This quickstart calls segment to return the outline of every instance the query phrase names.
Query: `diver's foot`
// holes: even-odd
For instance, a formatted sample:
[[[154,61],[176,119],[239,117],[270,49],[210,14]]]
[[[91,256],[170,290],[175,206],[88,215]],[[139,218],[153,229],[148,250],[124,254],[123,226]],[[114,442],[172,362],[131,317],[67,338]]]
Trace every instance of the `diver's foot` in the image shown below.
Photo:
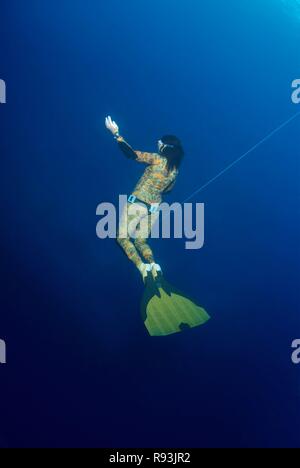
[[[151,272],[151,265],[149,264],[142,263],[138,268],[142,276],[144,283],[147,277],[149,272]]]
[[[158,273],[162,273],[162,270],[159,264],[153,263],[151,265],[151,271],[154,279],[156,279],[158,275]]]

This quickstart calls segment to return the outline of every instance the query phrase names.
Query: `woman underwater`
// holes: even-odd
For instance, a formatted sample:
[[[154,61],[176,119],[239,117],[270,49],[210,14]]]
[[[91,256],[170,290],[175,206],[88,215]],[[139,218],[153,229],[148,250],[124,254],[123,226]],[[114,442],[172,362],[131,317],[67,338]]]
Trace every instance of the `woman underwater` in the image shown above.
[[[127,207],[122,214],[117,237],[117,241],[124,251],[129,259],[134,263],[142,275],[144,280],[149,272],[152,272],[154,278],[161,269],[159,265],[155,263],[153,252],[147,242],[151,232],[152,227],[159,216],[159,206],[162,201],[163,194],[171,191],[175,184],[179,171],[180,165],[184,156],[184,151],[181,142],[176,136],[170,135],[166,135],[158,141],[158,153],[152,153],[135,151],[124,139],[120,134],[118,125],[108,116],[105,120],[106,128],[112,133],[120,148],[127,158],[132,159],[138,162],[147,164],[147,167],[132,193],[128,199]],[[133,236],[130,230],[129,225],[133,225],[137,228]]]

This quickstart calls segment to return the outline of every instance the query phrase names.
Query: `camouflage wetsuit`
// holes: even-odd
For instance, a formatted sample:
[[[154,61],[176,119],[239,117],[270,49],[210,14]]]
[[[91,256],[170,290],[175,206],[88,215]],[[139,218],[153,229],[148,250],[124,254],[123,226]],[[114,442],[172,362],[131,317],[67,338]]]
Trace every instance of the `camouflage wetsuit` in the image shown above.
[[[161,203],[163,193],[169,192],[173,188],[179,170],[175,169],[169,172],[167,168],[167,159],[158,153],[153,153],[134,151],[122,137],[118,136],[116,139],[120,148],[127,157],[148,165],[143,175],[137,184],[132,194],[138,199],[133,204],[128,203],[126,209],[122,215],[117,238],[118,243],[123,249],[130,260],[138,267],[143,263],[142,257],[148,263],[153,263],[155,262],[151,248],[147,243],[153,225],[157,219],[159,213],[150,214],[149,209],[151,205]],[[135,240],[132,242],[129,227],[131,225],[139,226],[139,230],[135,232]]]

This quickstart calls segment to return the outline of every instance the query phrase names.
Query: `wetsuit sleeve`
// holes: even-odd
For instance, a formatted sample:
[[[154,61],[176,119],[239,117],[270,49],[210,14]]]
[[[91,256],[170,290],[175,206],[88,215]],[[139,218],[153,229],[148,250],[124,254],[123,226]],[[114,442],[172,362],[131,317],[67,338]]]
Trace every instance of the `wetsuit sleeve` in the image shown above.
[[[123,137],[119,136],[115,138],[117,142],[119,147],[124,154],[127,158],[137,160],[138,157],[136,153],[130,145],[125,141]]]
[[[156,164],[158,160],[158,155],[154,153],[151,153],[136,151],[125,141],[123,137],[119,136],[116,139],[117,142],[119,147],[124,154],[127,158],[136,160],[136,161],[148,164]]]
[[[137,161],[140,162],[148,164],[156,164],[158,163],[160,159],[158,155],[155,153],[150,153],[146,152],[136,151],[137,157]]]

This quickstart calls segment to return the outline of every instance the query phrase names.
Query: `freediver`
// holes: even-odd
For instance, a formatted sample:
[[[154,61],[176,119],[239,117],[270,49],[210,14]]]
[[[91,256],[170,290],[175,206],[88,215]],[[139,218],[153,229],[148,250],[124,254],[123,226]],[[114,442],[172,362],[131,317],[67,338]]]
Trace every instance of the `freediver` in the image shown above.
[[[179,173],[179,168],[184,156],[184,150],[180,140],[175,135],[165,135],[158,142],[158,152],[154,153],[135,151],[125,140],[120,134],[118,125],[109,115],[105,120],[106,128],[112,133],[120,148],[127,158],[132,159],[138,162],[147,164],[147,167],[132,193],[128,199],[127,205],[121,217],[117,238],[117,241],[124,251],[129,259],[134,263],[142,275],[144,281],[149,271],[155,276],[161,270],[160,266],[156,264],[152,250],[147,242],[153,226],[156,221],[159,214],[159,207],[165,193],[169,193],[173,188]],[[138,234],[133,241],[130,235],[128,226],[134,222],[135,226],[140,226]]]

